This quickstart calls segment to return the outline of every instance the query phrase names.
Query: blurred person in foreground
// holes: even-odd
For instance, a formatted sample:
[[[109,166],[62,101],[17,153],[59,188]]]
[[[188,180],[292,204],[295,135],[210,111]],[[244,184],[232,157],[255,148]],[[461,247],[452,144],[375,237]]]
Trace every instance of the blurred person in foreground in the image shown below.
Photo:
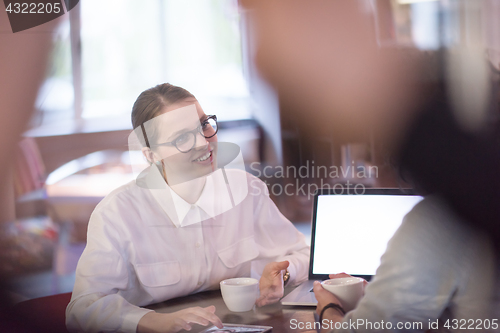
[[[60,20],[54,20],[23,32],[12,33],[3,1],[0,5],[0,223],[12,222],[15,217],[13,197],[12,171],[15,151],[20,140],[23,132],[27,130],[28,123],[34,111],[35,102],[39,88],[44,79],[50,53],[52,49],[52,42],[53,34]],[[13,303],[9,293],[4,289],[5,283],[5,276],[2,270],[3,264],[0,259],[0,332],[37,332],[41,330],[26,318],[22,318],[12,309]]]
[[[318,303],[317,312],[330,323],[328,330],[343,322],[345,331],[372,331],[369,327],[344,325],[357,320],[392,324],[379,330],[400,330],[396,323],[423,323],[417,330],[428,330],[430,323],[440,319],[440,329],[456,331],[465,320],[472,320],[483,329],[495,328],[485,322],[497,318],[498,302],[494,297],[498,282],[498,246],[500,238],[500,183],[500,143],[495,102],[486,101],[481,108],[464,110],[470,114],[484,114],[481,124],[470,129],[452,101],[445,73],[443,52],[427,57],[398,49],[379,48],[375,37],[373,20],[367,8],[368,1],[241,1],[256,30],[257,64],[263,75],[275,88],[279,96],[282,110],[290,113],[305,133],[329,130],[340,143],[361,141],[370,133],[392,156],[405,179],[427,197],[408,214],[388,246],[373,281],[367,286],[364,297],[354,310],[345,315],[339,300],[317,284],[314,289]],[[490,90],[490,86],[469,82],[469,88]]]

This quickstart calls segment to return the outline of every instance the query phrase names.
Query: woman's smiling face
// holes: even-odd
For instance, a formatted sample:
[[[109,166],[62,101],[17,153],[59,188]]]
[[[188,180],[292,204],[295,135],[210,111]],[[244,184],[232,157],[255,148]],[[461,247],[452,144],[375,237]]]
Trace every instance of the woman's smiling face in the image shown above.
[[[208,174],[214,171],[216,167],[216,150],[217,134],[207,139],[202,135],[199,129],[203,126],[207,119],[207,116],[196,99],[187,99],[164,108],[161,115],[153,119],[153,123],[149,126],[154,126],[157,133],[155,142],[151,142],[151,147],[155,161],[161,161],[163,166],[167,182],[171,185],[182,183]],[[162,145],[162,143],[176,142],[178,147],[182,150],[190,150],[184,153],[179,151],[174,144]],[[194,147],[191,140],[186,146],[187,138],[192,139],[194,133],[195,141]],[[212,128],[205,124],[207,130],[206,135],[210,132]]]

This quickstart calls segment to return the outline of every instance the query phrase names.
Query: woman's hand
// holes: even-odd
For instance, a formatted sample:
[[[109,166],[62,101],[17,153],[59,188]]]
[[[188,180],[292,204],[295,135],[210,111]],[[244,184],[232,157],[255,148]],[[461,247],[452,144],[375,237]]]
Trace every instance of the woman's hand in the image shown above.
[[[337,304],[342,307],[341,302],[337,298],[337,297],[325,289],[323,287],[319,281],[315,281],[313,289],[315,296],[318,302],[316,310],[317,314],[321,316],[324,307],[331,303]],[[330,328],[333,323],[340,322],[343,320],[343,316],[337,309],[333,308],[328,308],[323,314],[322,321],[326,319],[330,324]],[[322,328],[321,332],[325,331]],[[320,323],[321,325],[324,323]]]
[[[339,301],[337,297],[327,290],[323,288],[323,287],[319,281],[315,281],[314,284],[313,290],[316,298],[318,302],[316,310],[319,316],[326,305],[330,303],[334,303],[340,305],[342,308],[342,305],[340,301]]]
[[[183,329],[186,330],[191,330],[193,324],[197,324],[205,326],[209,325],[211,323],[219,328],[223,327],[221,320],[215,315],[215,305],[203,308],[199,307],[193,307],[171,313],[160,313],[152,312],[148,313],[142,317],[138,324],[137,333],[154,332],[164,332],[166,333],[177,332]]]
[[[335,295],[323,288],[323,287],[319,281],[315,281],[314,284],[313,290],[318,303],[316,310],[319,316],[326,305],[330,303],[338,304],[342,307],[341,303]],[[327,309],[323,315],[323,319],[327,319],[334,322],[341,321],[343,316],[339,311],[333,308],[329,308],[331,309]],[[337,274],[329,274],[330,279],[353,277],[345,273],[341,273]],[[369,283],[364,279],[364,288]]]
[[[289,261],[284,261],[280,262],[272,262],[266,265],[264,269],[261,277],[259,283],[260,293],[260,297],[256,300],[256,305],[260,307],[269,304],[277,302],[282,297],[284,293],[283,276],[282,271],[286,269],[289,265]]]

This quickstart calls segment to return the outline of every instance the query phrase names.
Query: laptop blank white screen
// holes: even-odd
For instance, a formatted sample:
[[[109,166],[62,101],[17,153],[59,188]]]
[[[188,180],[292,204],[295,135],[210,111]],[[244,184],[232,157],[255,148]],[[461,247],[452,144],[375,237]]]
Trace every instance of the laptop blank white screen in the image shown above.
[[[313,259],[313,274],[327,274],[345,272],[352,275],[374,275],[380,263],[380,258],[385,251],[388,242],[402,222],[404,216],[423,198],[416,195],[319,195],[317,207],[314,254]]]

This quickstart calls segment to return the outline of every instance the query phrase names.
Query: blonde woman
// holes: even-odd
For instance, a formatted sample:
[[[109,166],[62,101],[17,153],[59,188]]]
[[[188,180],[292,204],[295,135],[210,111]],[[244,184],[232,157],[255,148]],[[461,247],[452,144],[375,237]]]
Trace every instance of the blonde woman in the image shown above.
[[[87,246],[78,264],[75,285],[71,301],[67,308],[67,328],[73,331],[175,332],[181,329],[190,329],[193,324],[222,326],[214,307],[190,308],[168,314],[155,312],[141,307],[154,303],[207,290],[218,289],[220,281],[228,278],[254,275],[259,278],[260,297],[257,301],[258,306],[276,302],[283,294],[284,282],[299,283],[307,278],[309,248],[303,236],[279,211],[269,197],[263,182],[241,170],[227,170],[223,173],[217,167],[217,118],[213,115],[206,115],[195,97],[184,89],[168,84],[161,84],[142,93],[135,102],[132,113],[132,121],[142,145],[141,150],[151,165],[138,179],[113,191],[96,207],[89,222]],[[233,199],[224,196],[228,189]]]

